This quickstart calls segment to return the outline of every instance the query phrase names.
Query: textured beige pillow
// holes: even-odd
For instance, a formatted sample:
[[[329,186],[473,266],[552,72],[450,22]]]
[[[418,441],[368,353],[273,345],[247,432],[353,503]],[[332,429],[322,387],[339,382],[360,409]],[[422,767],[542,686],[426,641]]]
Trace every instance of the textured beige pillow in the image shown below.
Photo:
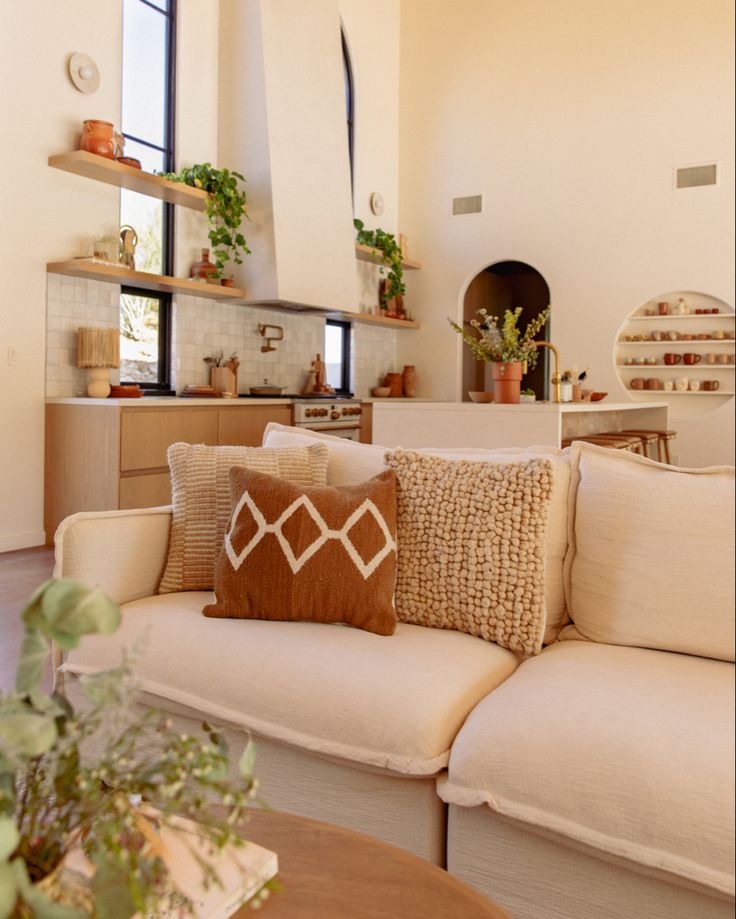
[[[398,568],[396,598],[398,619],[432,627],[454,629],[487,639],[512,650],[534,655],[541,650],[545,624],[545,529],[554,471],[550,460],[540,458],[506,464],[446,460],[400,449],[387,452],[387,464],[398,476]]]
[[[396,476],[388,469],[364,483],[342,486],[301,486],[250,470],[234,467],[229,471],[233,512],[215,570],[215,603],[203,608],[207,617],[343,623],[382,635],[392,635],[397,624],[393,599],[396,576]]]
[[[729,661],[734,661],[734,470],[733,466],[687,469],[664,465],[629,453],[577,442],[572,448],[569,525],[569,550],[565,565],[565,584],[569,612],[580,635],[593,641],[687,653]]]
[[[228,472],[232,466],[242,466],[304,485],[322,485],[326,483],[327,451],[323,445],[301,446],[273,449],[230,446],[212,446],[177,443],[168,448],[168,459],[172,482],[173,512],[167,564],[158,593],[212,589],[214,582],[214,568],[231,512],[231,504]]]

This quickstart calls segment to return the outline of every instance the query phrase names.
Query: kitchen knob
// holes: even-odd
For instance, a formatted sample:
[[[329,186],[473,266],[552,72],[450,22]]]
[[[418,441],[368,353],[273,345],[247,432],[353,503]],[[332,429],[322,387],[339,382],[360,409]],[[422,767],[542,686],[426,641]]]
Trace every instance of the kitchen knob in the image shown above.
[[[340,411],[338,410],[332,410],[330,414],[331,421],[332,420],[338,420],[340,417]]]
[[[327,416],[328,412],[328,410],[323,408],[319,410],[319,415],[322,416]]]
[[[356,415],[360,415],[362,413],[362,409],[359,405],[358,407],[356,407],[354,411]]]

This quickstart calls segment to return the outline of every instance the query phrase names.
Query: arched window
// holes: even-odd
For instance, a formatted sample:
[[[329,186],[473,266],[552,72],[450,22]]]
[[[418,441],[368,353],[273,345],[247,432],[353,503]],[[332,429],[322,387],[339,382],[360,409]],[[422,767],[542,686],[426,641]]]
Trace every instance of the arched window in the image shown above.
[[[348,47],[344,31],[341,30],[342,54],[343,62],[344,84],[348,138],[349,157],[351,180],[351,187],[353,182],[354,132],[354,90],[352,69]]]

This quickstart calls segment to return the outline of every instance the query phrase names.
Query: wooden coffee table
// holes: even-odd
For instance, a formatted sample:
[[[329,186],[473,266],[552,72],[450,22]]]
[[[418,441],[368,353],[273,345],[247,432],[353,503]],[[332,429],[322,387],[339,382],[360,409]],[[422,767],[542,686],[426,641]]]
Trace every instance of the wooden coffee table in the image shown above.
[[[276,852],[279,860],[279,881],[283,889],[271,895],[258,914],[267,919],[420,919],[510,919],[508,914],[471,888],[432,864],[400,849],[351,830],[293,815],[253,810],[243,831],[246,838]],[[244,919],[257,915],[243,907],[236,915]]]

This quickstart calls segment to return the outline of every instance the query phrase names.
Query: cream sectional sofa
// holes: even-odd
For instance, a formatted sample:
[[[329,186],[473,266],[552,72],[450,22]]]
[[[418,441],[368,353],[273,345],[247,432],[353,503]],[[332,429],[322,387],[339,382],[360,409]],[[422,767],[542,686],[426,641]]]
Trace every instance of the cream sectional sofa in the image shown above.
[[[57,574],[102,586],[123,608],[122,628],[113,636],[89,638],[60,665],[69,693],[77,694],[76,677],[116,664],[122,647],[137,644],[142,701],[170,711],[183,730],[196,730],[203,716],[223,724],[236,754],[250,731],[256,740],[262,795],[272,806],[362,830],[440,864],[492,898],[518,919],[632,917],[707,919],[734,915],[734,749],[733,469],[679,470],[608,450],[576,444],[571,450],[431,451],[455,460],[516,462],[541,453],[552,460],[556,474],[546,535],[546,648],[529,660],[474,636],[401,623],[391,638],[328,624],[206,619],[200,612],[212,593],[156,594],[167,555],[170,508],[78,514],[63,522],[56,536]],[[328,483],[362,481],[382,468],[384,449],[271,424],[263,444],[276,447],[323,440],[329,447]]]

